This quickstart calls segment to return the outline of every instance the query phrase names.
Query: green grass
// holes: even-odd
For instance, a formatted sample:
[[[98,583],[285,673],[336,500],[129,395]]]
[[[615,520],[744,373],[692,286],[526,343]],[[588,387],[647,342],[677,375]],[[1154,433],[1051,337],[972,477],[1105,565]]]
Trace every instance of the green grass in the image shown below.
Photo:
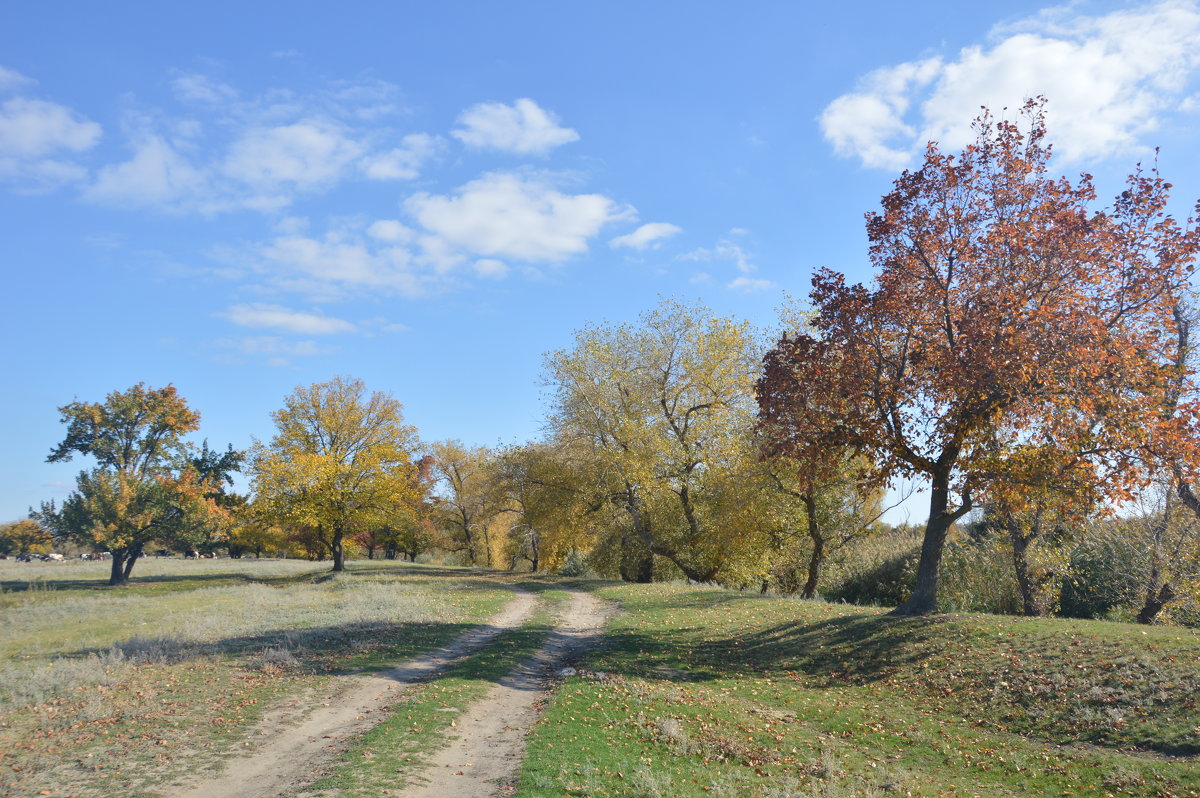
[[[348,573],[331,577],[326,568],[298,562],[186,561],[149,562],[136,583],[116,590],[96,585],[93,575],[104,564],[62,563],[53,570],[54,580],[26,580],[34,589],[21,589],[6,571],[5,622],[0,628],[0,796],[39,794],[148,795],[156,785],[219,760],[269,706],[288,697],[327,689],[334,675],[387,666],[445,642],[498,611],[512,596],[501,584],[468,571],[416,568],[395,563],[355,562]]]
[[[609,641],[559,687],[531,736],[518,794],[524,798],[559,796],[821,796],[1200,796],[1200,638],[1189,630],[1098,622],[959,614],[901,620],[864,608],[772,598],[699,587],[578,582],[624,608],[610,622]],[[281,700],[328,690],[334,675],[389,665],[441,643],[498,610],[510,595],[495,579],[469,571],[362,562],[337,578],[307,563],[173,562],[145,567],[135,585],[114,591],[96,583],[103,565],[67,564],[32,572],[0,567],[0,612],[0,795],[146,795],[183,772],[216,764],[266,709]],[[360,737],[317,791],[349,796],[377,796],[399,788],[442,741],[449,726],[501,676],[541,645],[551,627],[550,608],[565,595],[545,582],[529,582],[544,604],[533,620],[399,701],[386,721]]]
[[[1107,623],[967,615],[905,620],[841,605],[752,597],[739,593],[674,585],[597,587],[626,610],[612,621],[610,646],[585,661],[583,673],[562,685],[532,736],[518,796],[863,796],[1200,795],[1200,714],[1193,703],[1200,688],[1200,641],[1191,631]]]
[[[570,593],[550,588],[546,583],[526,582],[521,586],[539,591],[540,607],[522,627],[502,635],[485,650],[470,657],[432,681],[414,688],[395,705],[385,721],[360,736],[342,756],[330,775],[313,784],[306,792],[365,798],[399,793],[412,775],[420,770],[429,754],[441,748],[461,714],[488,692],[497,681],[541,648],[554,625],[554,607],[567,599]]]

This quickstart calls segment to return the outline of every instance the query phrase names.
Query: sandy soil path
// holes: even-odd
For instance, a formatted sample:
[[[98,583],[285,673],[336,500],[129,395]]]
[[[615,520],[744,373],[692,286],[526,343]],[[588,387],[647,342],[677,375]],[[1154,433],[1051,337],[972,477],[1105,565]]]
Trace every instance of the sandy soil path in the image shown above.
[[[392,669],[367,676],[347,678],[332,695],[295,700],[269,713],[251,734],[261,740],[250,755],[230,760],[222,773],[198,783],[168,787],[165,792],[174,798],[272,798],[303,786],[319,776],[321,767],[336,756],[352,736],[383,721],[383,710],[397,698],[397,692],[416,682],[423,681],[484,646],[506,630],[517,628],[529,618],[535,605],[534,595],[519,589],[516,597],[489,623],[466,632],[445,647],[408,660]]]
[[[459,737],[433,756],[427,768],[413,779],[414,784],[402,793],[403,798],[486,798],[509,794],[516,780],[525,747],[526,735],[539,713],[538,701],[545,696],[547,679],[584,649],[599,639],[610,606],[593,595],[574,590],[567,608],[543,649],[500,681],[482,701],[472,706],[458,719]]]

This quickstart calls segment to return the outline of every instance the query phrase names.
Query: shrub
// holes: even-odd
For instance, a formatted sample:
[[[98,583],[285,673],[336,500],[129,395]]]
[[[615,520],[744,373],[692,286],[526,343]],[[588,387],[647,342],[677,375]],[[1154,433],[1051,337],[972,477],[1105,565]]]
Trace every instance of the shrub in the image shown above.
[[[589,570],[587,562],[585,558],[578,550],[572,549],[568,553],[564,559],[563,563],[558,570],[558,575],[566,577],[581,577],[586,575]]]

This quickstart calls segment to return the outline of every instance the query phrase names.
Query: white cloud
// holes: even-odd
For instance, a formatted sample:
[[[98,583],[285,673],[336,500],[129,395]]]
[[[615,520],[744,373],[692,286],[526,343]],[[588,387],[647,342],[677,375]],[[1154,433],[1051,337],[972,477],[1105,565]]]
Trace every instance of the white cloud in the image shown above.
[[[279,219],[273,226],[275,232],[287,235],[304,233],[309,229],[309,219],[305,217],[295,216],[287,216]]]
[[[867,75],[860,83],[860,91],[836,98],[823,112],[821,122],[826,138],[832,142],[838,154],[846,156],[858,155],[866,166],[893,169],[902,168],[910,158],[915,130],[903,121],[911,100],[909,93],[924,87],[935,77],[942,64],[938,58],[877,70]],[[903,139],[906,149],[899,149],[887,143],[898,138]]]
[[[546,153],[554,148],[579,139],[579,134],[573,129],[561,127],[556,116],[540,107],[532,99],[522,98],[510,106],[502,103],[483,103],[472,106],[461,113],[457,120],[459,126],[450,133],[469,147],[477,149],[493,149],[525,155]]]
[[[246,209],[273,214],[293,203],[300,196],[323,192],[350,178],[411,179],[443,143],[437,138],[420,132],[401,136],[378,120],[396,112],[397,87],[383,81],[333,81],[304,96],[283,89],[243,98],[235,88],[203,74],[182,74],[171,81],[176,97],[192,106],[187,117],[172,116],[160,110],[130,111],[124,120],[133,154],[129,161],[102,166],[98,180],[84,192],[87,199],[123,206],[151,206],[167,211],[211,214]]]
[[[895,169],[907,165],[929,139],[937,141],[946,149],[957,149],[971,140],[970,122],[982,104],[999,114],[1003,107],[1018,108],[1026,98],[1044,94],[1048,99],[1047,123],[1058,154],[1068,161],[1086,161],[1141,149],[1141,138],[1161,125],[1164,115],[1183,107],[1200,65],[1200,10],[1194,0],[1171,0],[1092,17],[1075,14],[1072,6],[1060,7],[994,31],[990,46],[970,45],[950,59],[933,58],[879,69],[865,76],[855,91],[834,99],[820,117],[823,133],[840,155],[859,157],[865,166]]]
[[[286,184],[305,189],[333,183],[341,176],[345,167],[361,154],[362,146],[350,138],[336,125],[322,120],[311,120],[287,125],[255,128],[247,131],[231,146],[221,171],[229,177],[251,186],[273,188]]]
[[[319,238],[299,235],[277,237],[258,249],[258,255],[270,283],[278,288],[304,293],[317,298],[325,299],[372,291],[393,292],[412,297],[424,294],[430,281],[414,264],[411,253],[403,247],[389,246],[374,247],[352,231],[334,230]]]
[[[657,222],[644,224],[631,233],[613,238],[610,242],[610,246],[614,248],[628,248],[641,251],[651,248],[657,248],[663,240],[682,232],[682,228],[670,223]]]
[[[103,167],[92,184],[84,190],[84,197],[92,201],[123,206],[144,206],[167,207],[180,203],[189,204],[199,201],[208,194],[207,178],[202,171],[190,164],[170,143],[158,136],[149,136],[137,145],[133,157],[128,161]]]
[[[204,75],[195,73],[188,73],[175,78],[171,83],[172,88],[178,98],[186,102],[209,104],[216,104],[233,102],[238,98],[238,92],[233,87]]]
[[[34,85],[36,81],[16,71],[0,66],[0,90],[5,92]]]
[[[367,229],[367,234],[377,240],[392,243],[411,243],[415,237],[415,231],[396,220],[379,220],[372,223]]]
[[[313,335],[321,335],[354,332],[358,329],[354,324],[344,320],[319,314],[296,311],[282,306],[258,303],[243,305],[235,305],[219,315],[238,325],[255,328],[272,328],[300,334]]]
[[[727,239],[721,238],[713,248],[699,248],[679,256],[680,260],[693,261],[703,261],[726,260],[732,261],[739,272],[749,274],[756,270],[749,255],[743,247]]]
[[[238,209],[275,212],[291,204],[298,194],[323,190],[344,178],[363,147],[334,123],[317,120],[267,127],[257,126],[241,131],[220,160],[207,159],[195,141],[170,137],[154,131],[154,125],[143,119],[133,119],[133,156],[127,161],[101,167],[93,184],[84,191],[84,196],[91,201],[129,207],[152,207],[162,210],[211,214]]]
[[[362,321],[362,326],[372,331],[387,333],[398,333],[411,331],[411,328],[403,323],[393,322],[386,318],[382,317],[376,317]]]
[[[618,207],[610,198],[597,194],[565,195],[541,177],[508,173],[489,173],[461,187],[453,197],[418,193],[406,200],[405,207],[435,239],[427,238],[423,243],[432,256],[458,250],[485,257],[503,257],[532,262],[555,262],[587,251],[589,239],[595,236],[606,223],[630,216],[631,209]]]
[[[361,164],[364,173],[368,178],[378,180],[412,180],[419,176],[421,167],[441,150],[442,140],[428,134],[420,133],[406,135],[401,142],[401,146],[384,152],[372,154],[362,159]]]
[[[742,275],[727,283],[728,288],[741,291],[750,292],[769,289],[774,286],[773,282],[768,280],[749,277]]]
[[[502,279],[509,274],[509,268],[504,262],[494,259],[480,259],[473,264],[473,270],[480,277],[492,279]]]
[[[601,195],[564,193],[550,184],[546,176],[493,173],[467,184],[449,196],[413,195],[404,205],[415,221],[414,227],[395,219],[343,219],[323,234],[310,234],[304,224],[289,224],[272,240],[225,258],[256,273],[269,290],[300,293],[314,300],[331,300],[370,294],[418,297],[456,285],[472,278],[500,281],[517,270],[531,280],[541,276],[534,263],[556,263],[585,251],[606,222],[629,217],[634,212]],[[231,310],[229,317],[240,322],[315,333],[331,321],[325,317],[298,317],[293,310],[272,306],[240,306]]]
[[[0,180],[33,190],[42,190],[66,183],[82,180],[86,175],[86,169],[69,158],[94,147],[101,135],[101,127],[68,108],[52,102],[24,97],[13,97],[0,104]],[[5,70],[0,73],[0,80],[15,88],[26,84],[28,80],[14,72]]]
[[[101,130],[99,125],[84,118],[65,106],[50,102],[22,97],[16,97],[5,101],[0,107],[0,154],[29,158],[39,158],[60,150],[82,152],[94,146],[100,138]]]
[[[727,288],[748,292],[766,289],[774,286],[773,281],[752,277],[758,268],[744,247],[726,238],[720,238],[713,248],[699,248],[679,256],[679,260],[699,262],[727,261],[732,262],[739,275],[726,284]],[[690,281],[696,283],[711,280],[711,275],[704,272],[694,274]],[[734,227],[733,234],[745,234],[744,230]]]
[[[335,347],[322,346],[311,340],[297,341],[290,341],[274,336],[251,336],[233,339],[227,338],[218,340],[212,343],[217,349],[225,350],[228,354],[217,358],[227,362],[241,363],[243,358],[237,356],[266,357],[268,365],[277,366],[287,366],[295,357],[308,357],[336,353]]]

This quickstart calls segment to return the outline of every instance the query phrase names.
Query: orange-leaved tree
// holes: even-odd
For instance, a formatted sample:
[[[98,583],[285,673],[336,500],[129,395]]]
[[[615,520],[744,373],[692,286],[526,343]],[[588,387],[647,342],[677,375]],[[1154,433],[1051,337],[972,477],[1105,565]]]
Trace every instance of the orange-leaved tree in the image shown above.
[[[1099,481],[1096,489],[1111,501],[1122,500],[1147,479],[1146,453],[1184,449],[1181,431],[1191,428],[1197,409],[1189,405],[1166,424],[1161,409],[1176,336],[1172,308],[1188,279],[1200,242],[1194,229],[1178,225],[1165,210],[1170,186],[1155,171],[1134,173],[1112,207],[1094,212],[1095,191],[1089,174],[1076,181],[1051,177],[1042,99],[1024,106],[1025,126],[993,119],[986,111],[975,121],[976,141],[958,154],[947,154],[930,142],[920,169],[904,172],[867,222],[871,260],[878,273],[873,286],[847,285],[840,274],[822,269],[813,279],[814,333],[784,337],[765,359],[764,383],[795,386],[762,392],[761,413],[783,445],[801,451],[822,439],[860,451],[887,475],[921,475],[928,480],[930,505],[915,589],[897,614],[935,612],[942,552],[950,526],[976,505],[1021,447],[1044,446],[1071,453],[1073,463]]]
[[[201,473],[183,436],[198,429],[200,416],[171,385],[156,389],[141,383],[124,392],[113,392],[101,403],[75,401],[59,409],[68,432],[47,458],[49,462],[69,461],[77,454],[92,456],[97,466],[78,475],[76,488],[59,507],[52,501],[30,514],[57,535],[112,554],[111,586],[126,584],[136,561],[151,541],[171,542],[198,529],[220,528],[227,511],[214,500],[228,474]]]

